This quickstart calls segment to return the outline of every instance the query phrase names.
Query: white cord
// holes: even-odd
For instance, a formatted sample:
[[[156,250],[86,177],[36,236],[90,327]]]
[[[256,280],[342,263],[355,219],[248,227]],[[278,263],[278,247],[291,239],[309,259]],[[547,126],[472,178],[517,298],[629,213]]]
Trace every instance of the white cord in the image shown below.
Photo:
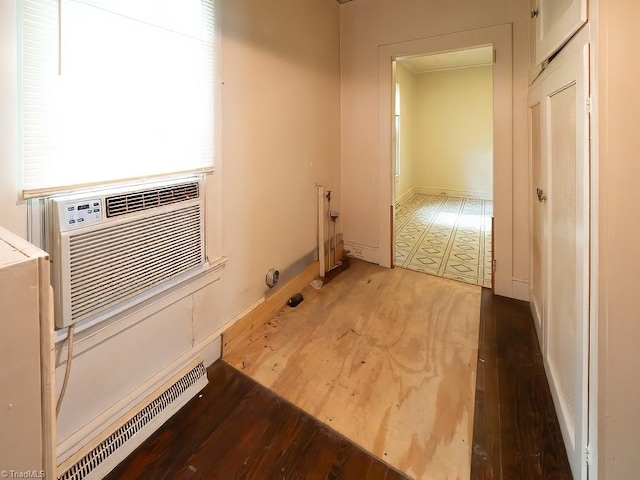
[[[68,383],[72,360],[73,350],[73,342],[74,332],[73,325],[69,325],[67,335],[68,347],[68,351],[66,367],[65,374],[61,391],[56,406],[56,418],[58,414],[61,407],[62,401],[65,394]]]

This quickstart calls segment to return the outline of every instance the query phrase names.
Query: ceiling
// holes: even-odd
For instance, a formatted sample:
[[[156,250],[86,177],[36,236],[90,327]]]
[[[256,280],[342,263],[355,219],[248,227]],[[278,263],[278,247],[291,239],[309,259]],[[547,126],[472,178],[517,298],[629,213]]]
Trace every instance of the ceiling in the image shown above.
[[[481,47],[442,53],[422,56],[402,57],[398,58],[397,61],[414,73],[422,73],[441,70],[446,70],[470,67],[484,65],[491,65],[493,62],[493,46]]]

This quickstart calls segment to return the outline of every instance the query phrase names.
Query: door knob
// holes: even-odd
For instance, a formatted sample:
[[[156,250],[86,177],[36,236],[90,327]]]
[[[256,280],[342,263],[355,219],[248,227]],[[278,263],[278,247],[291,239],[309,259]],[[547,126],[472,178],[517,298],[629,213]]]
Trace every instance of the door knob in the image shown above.
[[[544,202],[547,200],[547,196],[545,195],[543,190],[537,187],[536,192],[538,199],[539,202]]]

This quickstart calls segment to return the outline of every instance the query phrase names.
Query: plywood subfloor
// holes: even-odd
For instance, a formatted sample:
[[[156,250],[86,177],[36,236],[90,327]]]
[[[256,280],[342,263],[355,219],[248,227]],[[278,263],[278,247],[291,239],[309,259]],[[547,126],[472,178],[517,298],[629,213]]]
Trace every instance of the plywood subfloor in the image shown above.
[[[402,269],[387,269],[355,260],[349,269],[319,291],[304,288],[305,301],[295,309],[285,308],[265,324],[232,338],[224,338],[223,359],[325,423],[386,462],[414,478],[469,478],[476,375],[481,288]]]

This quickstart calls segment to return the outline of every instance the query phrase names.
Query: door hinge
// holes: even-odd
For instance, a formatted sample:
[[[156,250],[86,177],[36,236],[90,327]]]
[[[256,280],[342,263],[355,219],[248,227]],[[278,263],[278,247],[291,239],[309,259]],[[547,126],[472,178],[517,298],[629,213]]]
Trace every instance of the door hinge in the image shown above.
[[[589,114],[593,113],[592,112],[592,104],[591,97],[587,97],[586,100],[586,112]]]
[[[493,62],[494,64],[497,63],[497,51],[495,48],[493,51]]]
[[[590,464],[589,451],[588,445],[585,449],[585,460],[587,465],[589,465]]]

